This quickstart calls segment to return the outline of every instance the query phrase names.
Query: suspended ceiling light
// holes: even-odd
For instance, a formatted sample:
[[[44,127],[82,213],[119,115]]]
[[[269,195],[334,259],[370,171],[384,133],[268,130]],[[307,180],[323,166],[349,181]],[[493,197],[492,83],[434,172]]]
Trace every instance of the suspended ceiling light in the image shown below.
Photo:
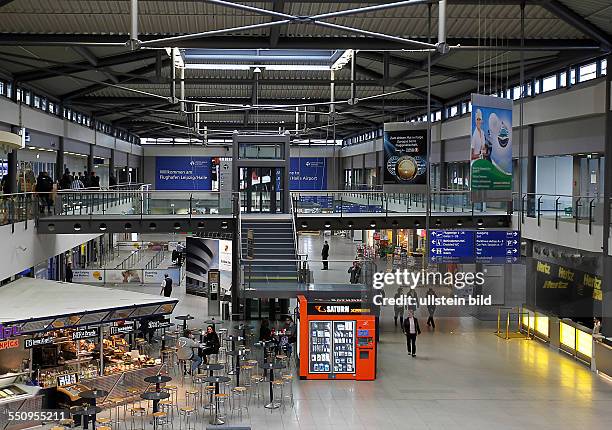
[[[287,71],[329,71],[331,66],[319,65],[293,64],[283,65],[279,64],[273,65],[260,65],[238,64],[205,64],[189,63],[185,65],[185,69],[204,70],[245,70],[260,69],[260,71],[268,70]]]

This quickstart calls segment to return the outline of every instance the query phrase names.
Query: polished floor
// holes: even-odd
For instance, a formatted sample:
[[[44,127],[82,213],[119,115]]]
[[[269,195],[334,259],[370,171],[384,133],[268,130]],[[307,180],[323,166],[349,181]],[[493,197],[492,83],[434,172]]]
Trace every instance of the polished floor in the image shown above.
[[[252,405],[248,417],[230,419],[230,425],[249,425],[254,429],[314,430],[341,429],[359,430],[372,429],[517,429],[612,429],[612,383],[591,372],[588,367],[540,342],[531,340],[502,340],[493,334],[494,326],[489,322],[482,322],[470,317],[438,317],[436,331],[427,328],[424,308],[417,311],[423,331],[417,342],[417,355],[414,359],[406,354],[405,336],[393,325],[393,313],[387,308],[381,316],[381,340],[378,348],[378,374],[375,382],[331,381],[294,381],[295,406],[271,412],[260,405]],[[206,299],[194,297],[185,298],[183,286],[174,290],[179,302],[175,313],[189,313],[197,317],[192,324],[200,327],[207,318]],[[350,256],[353,244],[349,241],[333,239],[331,255]],[[312,238],[310,248],[301,242],[301,250],[320,253],[320,239]],[[196,428],[205,429],[205,423],[201,420]],[[143,291],[143,287],[129,286],[132,290]],[[334,269],[324,276],[336,276]],[[149,287],[151,293],[156,294],[157,287]],[[339,264],[337,275],[340,280],[341,268]]]

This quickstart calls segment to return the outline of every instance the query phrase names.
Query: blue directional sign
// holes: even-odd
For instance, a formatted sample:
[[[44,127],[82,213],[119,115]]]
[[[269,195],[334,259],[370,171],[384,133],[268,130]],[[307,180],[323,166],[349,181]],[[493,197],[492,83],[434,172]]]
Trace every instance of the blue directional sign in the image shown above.
[[[475,261],[478,263],[514,263],[518,261],[520,257],[520,233],[517,231],[475,231]]]
[[[455,231],[447,230],[432,230],[430,234],[430,261],[433,263],[473,263],[474,259],[474,231],[462,230]]]

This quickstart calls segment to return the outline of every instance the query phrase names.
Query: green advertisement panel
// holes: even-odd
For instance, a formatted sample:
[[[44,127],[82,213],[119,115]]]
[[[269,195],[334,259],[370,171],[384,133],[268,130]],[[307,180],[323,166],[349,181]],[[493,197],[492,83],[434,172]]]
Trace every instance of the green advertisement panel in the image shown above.
[[[512,189],[512,108],[513,104],[512,100],[491,96],[472,94],[472,103],[471,146],[470,152],[471,168],[471,191],[500,191]]]

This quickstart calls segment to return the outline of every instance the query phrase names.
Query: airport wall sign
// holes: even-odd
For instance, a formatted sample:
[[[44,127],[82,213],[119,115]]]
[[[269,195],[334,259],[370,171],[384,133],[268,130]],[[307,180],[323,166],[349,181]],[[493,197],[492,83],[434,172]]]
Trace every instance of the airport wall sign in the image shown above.
[[[430,236],[430,250],[429,255],[431,263],[457,263],[510,264],[518,262],[520,258],[520,232],[516,231],[486,230],[432,230]]]

